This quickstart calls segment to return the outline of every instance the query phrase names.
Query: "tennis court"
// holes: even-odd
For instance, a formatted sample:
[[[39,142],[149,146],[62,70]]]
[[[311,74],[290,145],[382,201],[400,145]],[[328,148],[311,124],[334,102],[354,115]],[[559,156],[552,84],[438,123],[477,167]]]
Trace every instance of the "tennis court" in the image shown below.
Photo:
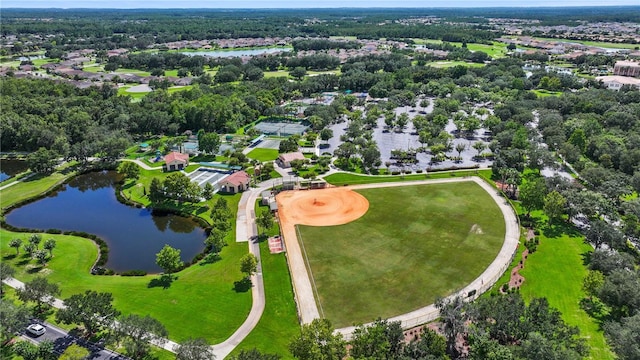
[[[302,122],[269,122],[263,121],[255,125],[256,129],[264,134],[270,135],[287,136],[298,134],[302,134],[310,127]]]

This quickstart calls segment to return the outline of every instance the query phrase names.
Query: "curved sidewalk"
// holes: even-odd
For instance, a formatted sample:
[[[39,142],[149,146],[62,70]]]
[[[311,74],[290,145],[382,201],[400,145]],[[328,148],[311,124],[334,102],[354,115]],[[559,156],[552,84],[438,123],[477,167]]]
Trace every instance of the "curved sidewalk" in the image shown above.
[[[483,188],[494,200],[502,212],[505,222],[505,238],[502,248],[493,261],[481,275],[457,293],[450,295],[451,298],[460,295],[469,301],[476,298],[491,287],[499,279],[510,264],[519,242],[520,232],[519,224],[515,214],[507,201],[499,195],[498,191],[478,177],[463,177],[455,178],[413,181],[389,183],[368,184],[348,186],[352,189],[359,189],[393,187],[473,181]],[[290,263],[290,268],[294,263],[299,265],[291,269],[294,285],[295,295],[302,324],[309,323],[319,315],[318,310],[310,281],[299,246],[290,246],[298,243],[297,239],[289,241],[285,238],[287,253]],[[403,328],[409,328],[435,320],[439,315],[438,311],[433,304],[389,319],[389,321],[400,321]],[[335,330],[348,338],[356,328],[352,326]],[[301,265],[304,269],[300,275],[296,275],[296,271]],[[472,296],[467,295],[475,290]]]

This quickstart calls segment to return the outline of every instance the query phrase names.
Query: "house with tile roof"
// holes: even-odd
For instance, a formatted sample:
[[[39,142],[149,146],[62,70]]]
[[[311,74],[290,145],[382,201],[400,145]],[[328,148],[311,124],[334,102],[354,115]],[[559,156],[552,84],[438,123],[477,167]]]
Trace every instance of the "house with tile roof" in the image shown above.
[[[243,171],[237,171],[223,179],[218,183],[221,192],[233,194],[245,191],[249,189],[250,183],[250,175]]]
[[[177,152],[172,152],[164,156],[165,166],[165,170],[168,171],[182,170],[188,166],[189,162],[189,155]]]

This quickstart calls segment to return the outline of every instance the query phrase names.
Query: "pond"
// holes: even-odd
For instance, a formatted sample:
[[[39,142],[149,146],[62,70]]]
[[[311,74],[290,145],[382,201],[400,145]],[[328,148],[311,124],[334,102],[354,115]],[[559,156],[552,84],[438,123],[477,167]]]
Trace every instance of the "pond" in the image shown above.
[[[22,160],[15,160],[0,160],[0,182],[27,170],[28,168],[27,162]]]
[[[157,215],[146,209],[141,209],[124,205],[116,199],[115,192],[116,172],[96,172],[78,176],[56,192],[44,198],[16,209],[6,215],[6,222],[12,226],[34,229],[53,229],[82,231],[96,235],[105,240],[109,248],[109,257],[106,267],[117,272],[138,269],[154,274],[162,271],[155,263],[155,256],[165,244],[181,250],[181,257],[184,262],[191,261],[195,255],[203,251],[204,247],[205,231],[196,222],[184,217],[173,215]]]
[[[270,48],[258,48],[254,49],[234,50],[224,50],[202,51],[194,51],[182,52],[182,54],[193,56],[197,55],[218,58],[227,58],[236,57],[253,56],[267,54],[273,54],[283,52],[288,52],[292,50],[291,48],[283,47],[274,47]]]

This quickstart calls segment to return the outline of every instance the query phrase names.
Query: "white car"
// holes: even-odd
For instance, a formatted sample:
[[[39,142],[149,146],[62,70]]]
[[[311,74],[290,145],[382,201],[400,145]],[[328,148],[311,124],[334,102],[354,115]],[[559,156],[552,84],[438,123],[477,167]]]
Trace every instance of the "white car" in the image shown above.
[[[39,324],[32,324],[27,327],[27,331],[31,334],[35,336],[39,336],[43,335],[46,331],[46,328],[43,326]]]

